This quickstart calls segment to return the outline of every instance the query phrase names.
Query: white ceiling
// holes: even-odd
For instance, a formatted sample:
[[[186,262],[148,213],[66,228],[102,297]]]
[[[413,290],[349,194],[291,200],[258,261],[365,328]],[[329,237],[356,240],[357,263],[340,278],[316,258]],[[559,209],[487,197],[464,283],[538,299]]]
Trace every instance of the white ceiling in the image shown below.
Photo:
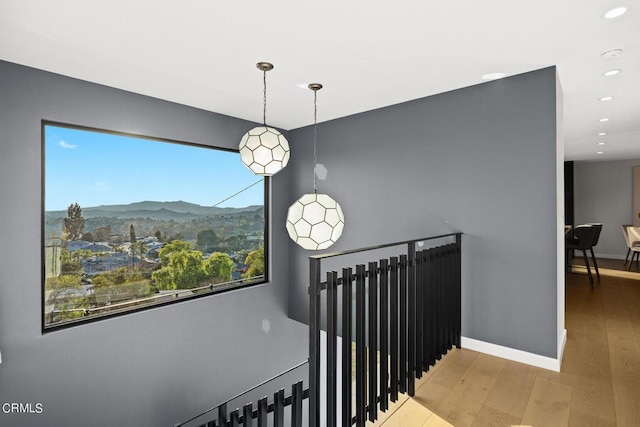
[[[319,82],[326,86],[318,95],[318,121],[324,121],[483,82],[480,75],[491,72],[503,72],[512,75],[557,64],[564,94],[566,160],[640,158],[640,2],[636,0],[541,0],[337,1],[307,2],[292,0],[261,1],[201,0],[178,1],[160,0],[115,0],[100,2],[81,0],[0,0],[0,59],[241,118],[262,122],[262,73],[255,68],[256,61],[271,61],[276,67],[267,74],[268,94],[267,123],[288,130],[313,123],[312,92],[298,88],[300,83]],[[602,14],[616,6],[628,6],[628,12],[617,19],[605,20]],[[623,57],[608,61],[599,58],[604,51],[623,48]],[[602,72],[616,67],[623,71],[615,77],[603,77]],[[614,95],[613,101],[601,102],[597,98]],[[605,138],[595,136],[600,129],[609,132]],[[598,123],[600,117],[610,117],[609,123]],[[607,141],[604,147],[596,146],[597,141]]]

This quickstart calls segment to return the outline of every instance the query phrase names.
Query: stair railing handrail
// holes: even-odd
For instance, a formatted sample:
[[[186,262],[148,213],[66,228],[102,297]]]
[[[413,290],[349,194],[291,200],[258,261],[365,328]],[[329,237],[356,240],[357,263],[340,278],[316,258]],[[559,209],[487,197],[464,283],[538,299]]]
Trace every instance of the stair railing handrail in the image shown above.
[[[308,360],[305,360],[272,377],[250,388],[219,404],[214,406],[207,410],[183,422],[178,423],[174,424],[174,427],[179,427],[185,425],[190,422],[195,420],[236,399],[257,389],[262,386],[303,366],[308,363]]]
[[[346,250],[337,252],[323,254],[310,256],[309,259],[317,259],[319,260],[334,257],[346,255],[391,247],[420,242],[439,239],[449,237],[461,235],[464,233],[460,232],[454,232],[451,233],[428,237],[408,240],[366,247],[355,249]]]
[[[310,299],[309,316],[309,417],[310,427],[319,427],[320,368],[319,357],[321,352],[320,345],[321,314],[320,309],[320,294],[326,287],[327,282],[321,282],[321,263],[323,259],[398,246],[407,245],[407,256],[409,264],[413,264],[416,254],[416,243],[451,237],[455,237],[455,244],[459,246],[461,241],[462,232],[453,232],[445,234],[384,244],[317,255],[309,256],[309,295]],[[414,279],[410,274],[408,280],[413,283]],[[413,395],[411,389],[409,395]]]

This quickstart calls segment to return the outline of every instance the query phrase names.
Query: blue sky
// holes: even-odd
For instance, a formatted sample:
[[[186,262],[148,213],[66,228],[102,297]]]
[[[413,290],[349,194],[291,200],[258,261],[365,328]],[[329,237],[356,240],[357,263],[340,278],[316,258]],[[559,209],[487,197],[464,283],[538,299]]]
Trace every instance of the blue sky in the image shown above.
[[[83,208],[101,205],[125,204],[143,201],[183,201],[206,206],[212,206],[261,179],[246,168],[242,163],[238,153],[181,144],[46,125],[45,130],[45,211],[66,210],[70,204],[77,203]],[[264,186],[260,183],[218,206],[222,207],[241,207],[263,204]]]

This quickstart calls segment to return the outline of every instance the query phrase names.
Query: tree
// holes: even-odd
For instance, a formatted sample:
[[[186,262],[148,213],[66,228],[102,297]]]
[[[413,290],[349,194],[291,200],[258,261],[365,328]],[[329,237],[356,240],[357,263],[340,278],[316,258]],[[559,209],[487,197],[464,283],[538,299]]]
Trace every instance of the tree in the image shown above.
[[[154,293],[148,280],[144,280],[138,273],[137,278],[132,278],[120,284],[110,282],[110,278],[106,277],[102,278],[99,286],[94,286],[94,296],[97,304],[103,306],[109,303],[115,303],[133,300],[150,296]]]
[[[162,265],[165,266],[169,264],[170,256],[174,253],[182,251],[187,251],[191,250],[191,245],[187,242],[182,241],[178,240],[175,240],[170,243],[166,244],[160,249],[159,254],[159,258]]]
[[[213,249],[218,243],[219,239],[215,232],[211,228],[206,230],[202,230],[197,233],[196,242],[197,247],[204,251],[208,251]]]
[[[111,234],[111,226],[107,225],[108,226],[97,227],[94,231],[93,235],[95,239],[95,241],[109,241]]]
[[[135,255],[136,237],[134,228],[133,224],[130,224],[129,232],[130,234],[130,240],[131,246],[130,244],[130,249],[132,260],[132,266],[135,266]]]
[[[145,254],[147,250],[147,245],[143,242],[145,241],[142,241],[137,244],[139,252],[140,259],[142,260],[144,255]]]
[[[70,289],[79,289],[82,284],[82,277],[74,274],[69,275],[65,274],[59,275],[61,276],[48,278],[45,283],[45,289],[48,291],[47,296],[47,302],[58,305],[63,302],[65,293]],[[58,308],[65,312],[66,309],[64,304]]]
[[[95,288],[120,285],[130,282],[142,281],[143,279],[142,275],[138,269],[128,270],[123,267],[122,267],[94,275],[92,279],[92,283]]]
[[[63,220],[63,234],[69,241],[79,240],[84,230],[85,224],[85,220],[82,215],[82,211],[80,206],[76,203],[69,205],[67,212],[67,216]]]
[[[152,279],[158,289],[168,290],[175,289],[172,277],[172,270],[166,267],[161,268],[152,273]]]
[[[224,241],[227,249],[231,251],[239,251],[242,249],[247,247],[247,236],[244,234],[237,234],[239,235],[234,235],[227,237]]]
[[[235,265],[227,253],[216,252],[211,254],[209,258],[204,262],[202,267],[205,273],[207,279],[218,282],[230,281],[232,278],[232,272]]]
[[[84,260],[93,256],[95,254],[89,249],[78,249],[76,250],[71,252],[71,256],[73,260],[78,262]]]
[[[177,289],[187,289],[199,286],[204,279],[204,271],[202,270],[203,254],[199,251],[182,251],[173,255],[170,263],[172,268],[174,269],[173,278]]]
[[[166,265],[157,270],[152,274],[152,278],[159,289],[173,290],[174,289],[188,289],[198,287],[206,278],[205,272],[202,268],[203,256],[200,251],[188,250],[180,250],[174,251],[168,254],[163,254],[161,249],[160,256],[166,259]]]
[[[79,261],[80,257],[76,255],[76,251],[70,252],[66,249],[62,247],[60,259],[61,264],[60,273],[64,275],[66,274],[73,275],[82,275],[83,272],[82,267]]]
[[[136,236],[134,226],[133,224],[130,224],[129,230],[130,236],[130,241],[133,246],[136,242]]]
[[[80,288],[82,279],[80,275],[68,275],[64,274],[57,277],[48,278],[45,283],[45,290],[62,290],[70,288]]]
[[[172,241],[177,240],[182,241],[184,238],[182,233],[180,231],[173,236],[172,237],[163,239],[163,240],[168,241]]]
[[[258,276],[264,275],[264,245],[261,245],[258,249],[250,252],[247,256],[245,263],[248,267],[247,271],[244,275],[245,278],[250,278]]]

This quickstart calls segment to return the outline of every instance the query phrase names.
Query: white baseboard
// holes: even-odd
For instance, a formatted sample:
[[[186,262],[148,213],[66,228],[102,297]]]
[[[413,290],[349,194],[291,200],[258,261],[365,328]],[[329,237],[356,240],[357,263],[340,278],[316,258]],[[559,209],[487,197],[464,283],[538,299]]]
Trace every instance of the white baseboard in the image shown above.
[[[559,358],[555,359],[550,357],[538,355],[520,350],[489,343],[466,337],[461,337],[461,347],[494,356],[554,371],[559,373],[566,340],[566,329],[563,335],[560,339],[561,343],[559,350]]]
[[[558,347],[558,351],[559,355],[558,360],[559,363],[558,370],[555,372],[559,372],[562,364],[565,346],[566,346],[567,336],[567,330],[563,328],[563,332],[559,338]]]

